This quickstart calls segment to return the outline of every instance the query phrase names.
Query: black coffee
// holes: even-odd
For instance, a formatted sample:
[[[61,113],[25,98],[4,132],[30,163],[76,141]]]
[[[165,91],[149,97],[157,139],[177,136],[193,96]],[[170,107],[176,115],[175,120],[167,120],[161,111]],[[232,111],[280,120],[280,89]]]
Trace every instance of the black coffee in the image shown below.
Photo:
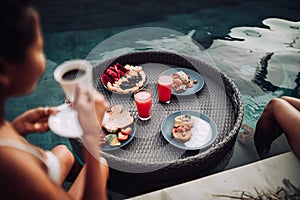
[[[85,71],[80,69],[75,69],[71,70],[63,74],[62,79],[67,80],[73,80],[80,77],[81,75],[82,77],[85,73]]]

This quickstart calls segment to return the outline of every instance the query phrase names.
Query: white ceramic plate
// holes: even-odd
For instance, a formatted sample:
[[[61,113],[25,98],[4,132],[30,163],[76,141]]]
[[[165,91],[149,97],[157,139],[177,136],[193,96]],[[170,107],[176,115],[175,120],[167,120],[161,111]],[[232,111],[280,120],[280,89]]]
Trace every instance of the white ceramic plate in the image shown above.
[[[187,87],[187,88],[185,91],[181,92],[176,92],[172,87],[172,94],[175,95],[181,96],[194,94],[201,90],[203,88],[204,84],[204,80],[202,76],[197,72],[193,70],[185,68],[171,68],[160,74],[163,75],[172,75],[176,73],[177,72],[182,71],[189,75],[190,75],[190,80],[192,81],[197,80],[198,82],[193,84],[195,85],[191,88]]]
[[[66,104],[63,104],[59,106],[58,105],[57,109],[59,112],[55,115],[51,115],[48,120],[49,128],[56,134],[63,137],[70,138],[79,138],[81,137],[83,133],[80,125],[78,121],[78,112],[72,109]],[[103,120],[103,124],[107,119],[108,121],[108,115],[105,114]]]
[[[196,150],[208,148],[216,139],[217,137],[217,127],[215,123],[211,118],[207,116],[202,113],[193,111],[177,111],[167,116],[165,120],[162,122],[161,127],[161,131],[164,138],[171,144],[179,148],[187,150]],[[192,139],[184,143],[178,142],[172,137],[172,129],[174,125],[174,121],[175,117],[181,115],[190,115],[194,121],[194,126],[192,130]]]

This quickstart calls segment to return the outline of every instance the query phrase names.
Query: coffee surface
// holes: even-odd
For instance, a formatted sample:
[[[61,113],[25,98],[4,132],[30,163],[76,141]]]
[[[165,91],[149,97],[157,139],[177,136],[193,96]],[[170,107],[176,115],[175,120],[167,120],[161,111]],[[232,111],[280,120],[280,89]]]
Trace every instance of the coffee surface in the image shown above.
[[[67,72],[63,74],[62,79],[67,80],[73,80],[82,76],[85,74],[85,71],[80,69],[72,69],[74,70],[67,71]]]

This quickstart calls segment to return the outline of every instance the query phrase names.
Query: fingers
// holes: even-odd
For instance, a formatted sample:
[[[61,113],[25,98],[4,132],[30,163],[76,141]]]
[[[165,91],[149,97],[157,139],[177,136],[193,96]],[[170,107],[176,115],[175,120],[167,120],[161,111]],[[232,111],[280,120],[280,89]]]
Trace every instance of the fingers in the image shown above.
[[[80,98],[80,91],[81,93],[79,86],[76,84],[74,87],[74,101],[72,105],[75,109],[77,109],[77,105]]]
[[[100,145],[104,145],[106,143],[106,139],[105,135],[107,135],[102,131],[104,130],[100,130],[99,137],[100,141]]]
[[[35,130],[32,131],[36,132],[47,132],[45,131],[49,130],[49,128],[48,123],[44,122],[46,123],[35,123],[33,126]]]
[[[74,88],[74,99],[73,106],[76,110],[80,107],[81,107],[85,104],[87,103],[85,102],[91,102],[92,99],[89,91],[85,88],[80,87],[77,83]]]
[[[45,132],[49,130],[48,121],[49,116],[57,113],[58,112],[56,108],[57,107],[40,107],[36,109],[34,109],[35,114],[29,115],[29,119],[27,127],[28,131],[33,132]]]
[[[47,122],[39,122],[35,123],[24,123],[25,128],[26,132],[41,132],[39,133],[45,132],[49,130],[49,127]]]
[[[104,138],[100,138],[100,145],[104,145],[106,143],[106,139]]]
[[[94,96],[96,105],[97,105],[97,103],[103,104],[102,105],[105,109],[106,111],[109,107],[109,103],[105,100],[104,96],[97,92],[96,92]]]
[[[49,107],[48,110],[48,116],[53,115],[55,115],[58,111],[56,107]]]
[[[76,84],[74,90],[74,100],[73,105],[75,109],[76,109],[81,106],[86,104],[87,102],[90,103],[94,102],[96,106],[99,105],[97,106],[103,107],[106,111],[109,105],[107,101],[105,100],[104,96],[99,93],[98,91],[86,88],[80,87],[80,86]]]
[[[56,107],[51,107],[45,106],[47,107],[39,107],[28,112],[31,112],[36,114],[35,116],[34,114],[28,115],[33,119],[31,120],[35,120],[39,118],[43,118],[47,117],[47,118],[51,115],[56,114],[58,111]]]

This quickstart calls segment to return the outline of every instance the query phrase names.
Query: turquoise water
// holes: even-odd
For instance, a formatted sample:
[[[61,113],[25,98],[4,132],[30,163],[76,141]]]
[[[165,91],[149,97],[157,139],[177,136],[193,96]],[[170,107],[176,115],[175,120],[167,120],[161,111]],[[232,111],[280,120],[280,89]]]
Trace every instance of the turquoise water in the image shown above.
[[[236,0],[228,1],[181,1],[176,3],[169,0],[163,2],[154,0],[148,1],[125,0],[120,2],[87,0],[63,0],[61,1],[42,1],[39,6],[41,15],[45,45],[45,52],[47,59],[47,68],[38,85],[35,92],[25,97],[8,99],[6,107],[6,116],[10,120],[28,109],[40,106],[53,106],[61,104],[64,98],[63,92],[55,81],[52,74],[57,65],[66,60],[75,59],[88,59],[94,64],[105,58],[136,50],[162,50],[166,49],[196,57],[208,55],[208,62],[230,77],[238,87],[243,97],[245,108],[244,123],[254,128],[257,121],[265,106],[272,97],[278,97],[282,95],[299,96],[297,82],[297,75],[300,70],[299,42],[300,28],[300,4],[294,0],[288,0],[280,2],[269,0],[261,1],[257,0],[249,1]],[[252,148],[245,147],[237,142],[232,159],[226,169],[248,164],[259,159]],[[71,148],[67,139],[55,135],[50,131],[45,134],[34,134],[28,137],[30,141],[47,150],[60,143],[66,144]],[[279,154],[290,150],[285,137],[281,137],[273,144],[270,156]],[[161,36],[157,29],[139,29],[148,27],[157,27],[174,31],[173,34]],[[138,34],[137,30],[148,30],[147,34],[135,38]],[[113,43],[111,37],[117,38]],[[273,53],[268,60],[268,54]]]

